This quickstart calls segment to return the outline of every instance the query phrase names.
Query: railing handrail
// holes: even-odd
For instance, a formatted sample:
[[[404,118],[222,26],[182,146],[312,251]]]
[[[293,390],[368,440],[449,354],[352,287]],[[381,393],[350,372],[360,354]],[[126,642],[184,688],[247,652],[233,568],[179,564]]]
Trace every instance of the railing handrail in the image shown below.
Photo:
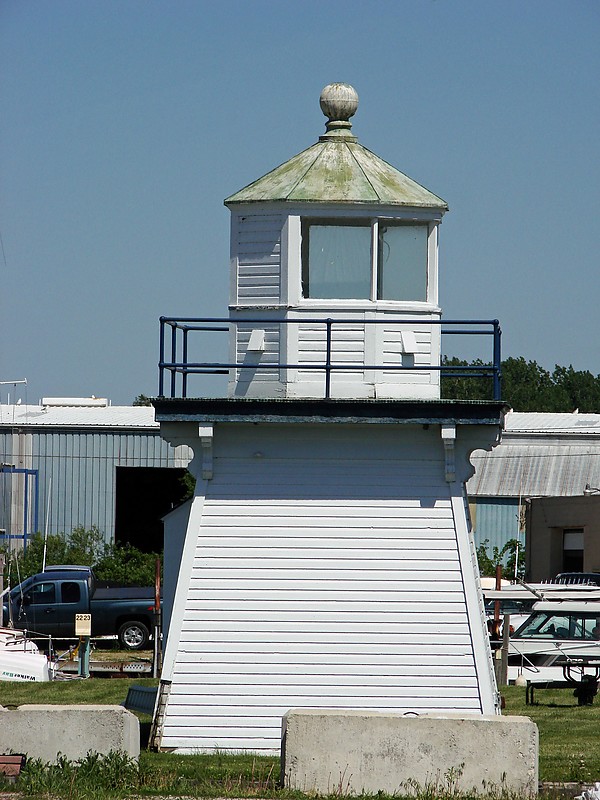
[[[479,319],[473,320],[462,319],[450,320],[402,317],[367,320],[354,317],[305,317],[280,319],[276,317],[253,316],[249,318],[213,317],[176,317],[160,316],[159,396],[164,397],[164,376],[167,370],[171,374],[171,398],[176,397],[176,375],[182,374],[182,398],[187,397],[187,379],[189,374],[227,374],[232,370],[280,370],[284,369],[321,370],[325,373],[325,398],[331,398],[331,373],[337,371],[367,370],[378,371],[442,371],[452,373],[457,377],[493,377],[493,395],[495,400],[500,400],[501,390],[501,332],[499,321]],[[406,325],[451,326],[440,333],[446,335],[491,335],[493,339],[493,358],[491,364],[471,365],[409,365],[332,363],[332,330],[335,325],[358,324],[363,325]],[[229,332],[231,325],[286,325],[317,324],[326,326],[326,350],[324,363],[297,364],[285,363],[252,364],[221,362],[188,362],[188,332]],[[171,326],[171,361],[165,361],[165,328]],[[177,360],[177,331],[182,331],[181,360]],[[470,326],[465,329],[453,328],[453,326]],[[474,326],[487,326],[484,331]]]

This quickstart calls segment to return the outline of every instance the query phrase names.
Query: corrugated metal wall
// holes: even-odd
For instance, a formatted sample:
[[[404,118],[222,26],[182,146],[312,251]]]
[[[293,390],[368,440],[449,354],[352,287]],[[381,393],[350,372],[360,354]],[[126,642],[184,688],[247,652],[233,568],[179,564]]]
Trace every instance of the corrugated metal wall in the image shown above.
[[[496,546],[500,551],[509,539],[519,538],[519,498],[510,498],[478,497],[470,499],[470,508],[476,548],[480,546],[487,540],[486,548],[490,556]],[[524,534],[521,532],[521,540],[524,544]]]
[[[116,467],[187,467],[192,452],[186,447],[173,448],[160,438],[159,431],[105,431],[94,429],[42,429],[25,432],[16,433],[11,430],[0,430],[0,462],[14,467],[38,470],[39,506],[38,530],[45,530],[48,515],[48,533],[53,534],[68,532],[80,525],[88,528],[95,525],[104,533],[107,541],[114,540]],[[4,476],[0,501],[0,527],[14,535],[23,533],[23,475]],[[33,497],[30,496],[29,532],[34,532]]]

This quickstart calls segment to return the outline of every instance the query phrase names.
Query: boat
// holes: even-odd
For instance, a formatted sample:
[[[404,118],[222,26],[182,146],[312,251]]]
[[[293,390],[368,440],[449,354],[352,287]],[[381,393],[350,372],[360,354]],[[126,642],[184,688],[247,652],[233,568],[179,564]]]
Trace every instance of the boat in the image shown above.
[[[577,683],[595,681],[596,685],[600,675],[600,592],[586,593],[584,599],[572,599],[572,592],[568,592],[566,597],[552,591],[553,597],[535,602],[531,614],[510,637],[508,645],[508,680],[510,684],[523,679],[530,683]]]
[[[7,627],[0,627],[0,681],[26,681],[39,682],[50,681],[53,676],[53,670],[47,657],[41,653],[37,644],[27,636],[26,632]]]
[[[482,587],[487,618],[491,621],[495,616],[497,602],[500,621],[508,615],[511,635],[529,618],[538,602],[543,601],[552,601],[559,602],[574,601],[597,602],[600,609],[600,587],[588,584],[567,585],[556,583],[515,584],[503,583],[500,589],[484,584],[482,579]]]

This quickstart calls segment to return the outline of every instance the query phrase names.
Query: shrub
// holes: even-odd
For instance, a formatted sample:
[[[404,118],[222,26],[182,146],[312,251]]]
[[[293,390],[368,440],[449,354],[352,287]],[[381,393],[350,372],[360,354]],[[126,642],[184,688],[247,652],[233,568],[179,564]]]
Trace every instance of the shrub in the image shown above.
[[[143,552],[130,544],[120,545],[106,543],[102,532],[95,525],[88,529],[81,526],[76,528],[68,535],[56,534],[48,535],[46,541],[41,533],[33,534],[25,550],[10,553],[5,549],[5,567],[4,576],[5,582],[15,586],[27,577],[42,571],[44,561],[44,549],[46,553],[45,565],[60,564],[91,566],[99,580],[106,583],[140,586],[150,586],[154,584],[156,558],[163,559],[160,554]]]

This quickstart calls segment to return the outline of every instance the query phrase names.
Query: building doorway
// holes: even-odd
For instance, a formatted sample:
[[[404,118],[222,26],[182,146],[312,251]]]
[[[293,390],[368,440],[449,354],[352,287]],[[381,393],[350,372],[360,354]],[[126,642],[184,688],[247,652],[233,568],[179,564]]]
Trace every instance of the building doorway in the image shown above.
[[[183,468],[116,467],[115,543],[123,545],[127,543],[145,552],[161,552],[163,548],[163,527],[162,518],[185,498],[187,490],[181,480],[187,471]]]

